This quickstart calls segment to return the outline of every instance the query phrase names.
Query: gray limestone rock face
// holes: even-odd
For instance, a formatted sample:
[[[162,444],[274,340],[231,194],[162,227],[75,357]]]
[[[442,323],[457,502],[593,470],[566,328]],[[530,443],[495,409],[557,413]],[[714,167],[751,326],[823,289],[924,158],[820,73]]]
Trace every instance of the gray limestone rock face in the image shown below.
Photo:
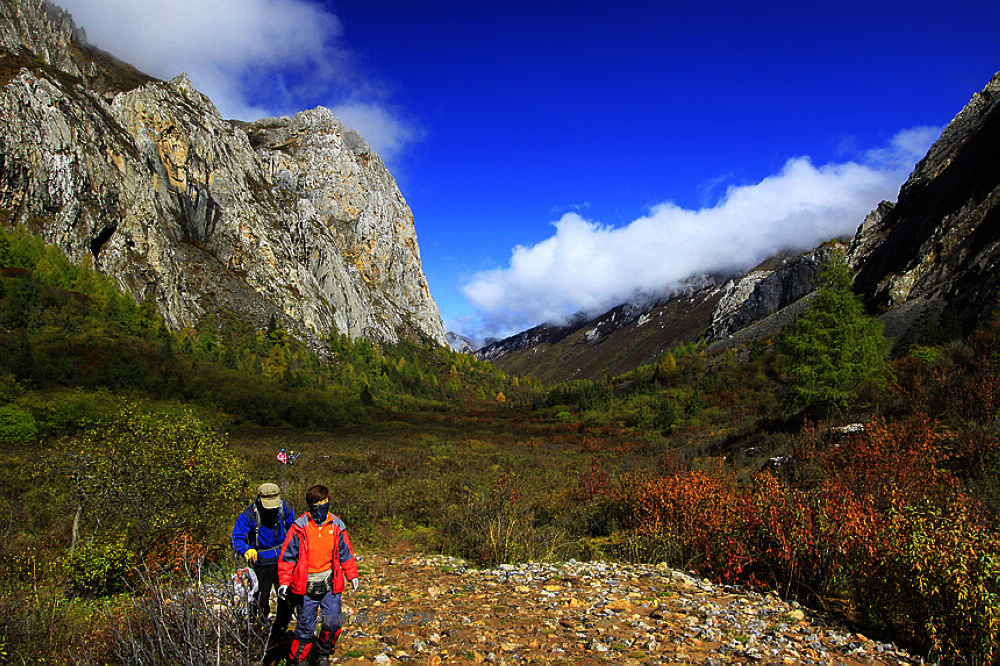
[[[278,197],[293,203],[303,217],[309,219],[314,229],[300,238],[301,260],[308,263],[324,295],[343,316],[337,322],[339,329],[372,337],[384,338],[386,334],[370,335],[385,325],[376,314],[381,311],[393,313],[392,328],[434,331],[433,341],[443,344],[445,340],[439,313],[433,303],[422,268],[412,212],[390,174],[379,157],[356,131],[346,129],[329,110],[321,107],[279,119],[267,118],[248,125],[246,130],[257,156]],[[342,287],[346,284],[354,284],[357,295]],[[308,242],[322,236],[324,243]]]
[[[871,253],[884,239],[882,235],[882,220],[894,209],[895,204],[888,201],[881,201],[875,209],[868,214],[858,229],[847,251],[846,259],[852,266],[865,256]]]
[[[710,343],[722,340],[764,319],[797,301],[815,290],[823,265],[830,260],[832,252],[844,250],[838,243],[827,243],[814,250],[798,256],[781,255],[739,278],[731,280],[724,285],[722,295],[712,314],[712,320],[706,332],[706,341]]]
[[[0,208],[3,224],[24,226],[61,248],[75,262],[89,261],[139,299],[152,298],[173,329],[193,326],[207,314],[230,313],[263,327],[272,314],[282,316],[293,335],[316,344],[333,331],[390,343],[405,338],[446,345],[444,328],[422,269],[412,214],[389,171],[362,138],[322,108],[247,125],[222,119],[214,105],[183,74],[168,82],[137,78],[107,57],[88,74],[82,36],[65,13],[31,0],[2,5],[4,63],[9,73],[0,92]],[[95,76],[107,85],[95,90]]]

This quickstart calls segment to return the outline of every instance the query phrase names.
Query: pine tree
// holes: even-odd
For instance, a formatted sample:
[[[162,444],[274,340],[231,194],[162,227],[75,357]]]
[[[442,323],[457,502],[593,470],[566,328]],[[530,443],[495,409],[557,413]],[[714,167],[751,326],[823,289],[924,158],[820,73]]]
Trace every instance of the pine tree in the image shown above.
[[[850,268],[842,258],[836,258],[825,266],[816,295],[805,311],[783,336],[779,346],[780,359],[787,371],[790,407],[820,414],[843,412],[860,404],[865,390],[871,387],[884,387],[888,379],[888,356],[891,345],[883,334],[881,323],[866,313],[863,305],[852,289],[853,276]]]

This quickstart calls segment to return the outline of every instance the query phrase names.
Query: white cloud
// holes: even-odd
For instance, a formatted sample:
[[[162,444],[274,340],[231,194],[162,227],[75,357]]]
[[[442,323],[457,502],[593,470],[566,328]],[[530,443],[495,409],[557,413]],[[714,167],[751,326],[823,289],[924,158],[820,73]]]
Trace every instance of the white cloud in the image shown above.
[[[316,3],[298,0],[58,0],[87,32],[88,40],[151,75],[165,80],[185,71],[198,89],[213,99],[223,116],[251,120],[264,116],[290,114],[319,104],[348,111],[351,118],[341,117],[348,126],[359,130],[374,149],[390,163],[421,133],[384,102],[388,94],[378,80],[362,72],[343,40],[343,29],[338,17]]]
[[[507,267],[481,272],[461,288],[464,295],[479,311],[478,324],[469,328],[476,336],[507,335],[547,321],[558,321],[579,310],[597,314],[641,292],[654,293],[673,287],[694,274],[749,268],[781,249],[807,249],[833,237],[853,234],[867,213],[882,199],[894,200],[909,171],[942,130],[923,127],[898,133],[886,147],[865,152],[860,160],[815,166],[808,157],[789,158],[780,172],[751,185],[730,186],[717,205],[690,211],[667,201],[651,208],[647,214],[624,226],[607,226],[571,211],[553,223],[556,234],[534,245],[514,247]]]
[[[891,139],[888,147],[869,150],[864,154],[865,160],[878,168],[894,171],[911,171],[916,162],[923,158],[931,145],[941,134],[943,128],[935,127],[918,127],[899,132]]]

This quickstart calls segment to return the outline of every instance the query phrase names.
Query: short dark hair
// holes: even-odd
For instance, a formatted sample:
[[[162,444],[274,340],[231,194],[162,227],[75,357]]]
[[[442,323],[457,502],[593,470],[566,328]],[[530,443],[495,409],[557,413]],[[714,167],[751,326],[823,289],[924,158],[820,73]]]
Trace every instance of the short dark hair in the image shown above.
[[[323,501],[329,499],[330,495],[329,491],[325,486],[317,484],[309,488],[306,492],[305,498],[307,505],[313,505]]]

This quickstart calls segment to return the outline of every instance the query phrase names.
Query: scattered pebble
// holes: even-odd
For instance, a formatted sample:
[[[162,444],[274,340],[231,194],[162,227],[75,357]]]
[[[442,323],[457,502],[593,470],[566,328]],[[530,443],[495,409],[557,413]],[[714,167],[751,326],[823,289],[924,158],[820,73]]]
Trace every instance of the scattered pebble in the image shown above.
[[[337,651],[343,664],[446,663],[538,664],[568,662],[576,664],[618,663],[636,665],[680,663],[720,664],[813,664],[854,666],[864,664],[920,664],[924,661],[896,647],[853,633],[828,619],[778,597],[720,585],[659,565],[637,565],[603,562],[536,563],[477,569],[454,557],[361,558],[362,586],[355,595],[345,595],[344,609],[348,617]]]

